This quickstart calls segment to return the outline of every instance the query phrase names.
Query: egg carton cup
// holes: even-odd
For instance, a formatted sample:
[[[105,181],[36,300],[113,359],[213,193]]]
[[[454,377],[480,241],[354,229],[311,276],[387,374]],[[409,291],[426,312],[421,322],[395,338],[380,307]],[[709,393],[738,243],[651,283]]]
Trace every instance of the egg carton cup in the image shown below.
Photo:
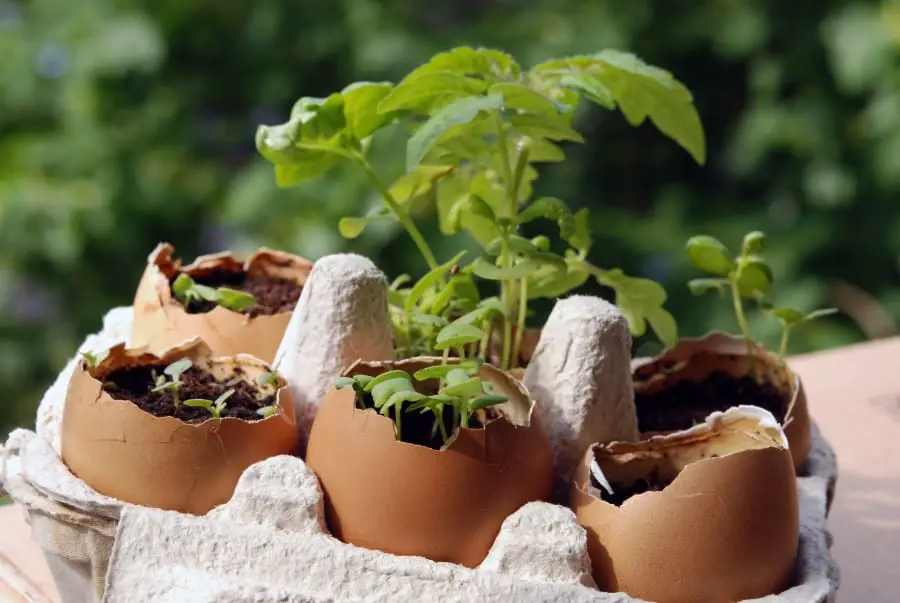
[[[489,601],[638,602],[625,594],[600,592],[593,587],[585,533],[567,507],[550,503],[530,503],[506,519],[485,561],[476,569],[414,557],[401,557],[344,544],[327,534],[318,480],[300,458],[281,456],[258,463],[244,471],[231,501],[200,517],[132,505],[100,495],[68,471],[60,457],[59,427],[67,385],[76,361],[68,364],[41,402],[35,431],[15,430],[0,451],[0,478],[14,500],[24,508],[65,603],[261,601]],[[585,442],[636,437],[627,326],[616,308],[597,298],[575,295],[557,303],[525,377],[551,441],[557,480],[556,500],[560,500]],[[385,311],[386,279],[367,259],[340,254],[317,261],[274,362],[293,387],[305,437],[319,400],[345,365],[358,358],[381,360],[391,355],[390,329]],[[801,530],[794,586],[780,594],[753,600],[774,603],[821,603],[834,600],[840,576],[831,554],[826,519],[836,479],[835,457],[830,447],[816,428],[806,474],[798,479]],[[116,308],[105,317],[102,332],[88,337],[79,351],[98,351],[127,340],[131,318],[130,308]]]

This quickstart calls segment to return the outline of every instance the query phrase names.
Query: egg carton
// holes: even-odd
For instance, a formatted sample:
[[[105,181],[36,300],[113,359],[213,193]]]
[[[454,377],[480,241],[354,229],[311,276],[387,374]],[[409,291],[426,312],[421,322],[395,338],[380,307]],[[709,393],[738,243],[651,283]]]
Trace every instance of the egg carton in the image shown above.
[[[506,519],[486,559],[475,569],[413,557],[401,557],[344,544],[327,534],[318,479],[298,457],[276,457],[251,466],[241,477],[232,500],[201,517],[130,505],[98,494],[68,471],[60,458],[59,423],[73,359],[46,394],[39,408],[36,432],[15,430],[0,453],[0,476],[11,495],[24,508],[65,603],[261,601],[531,601],[612,602],[638,601],[624,594],[599,592],[591,580],[585,533],[566,506],[532,502]],[[536,400],[554,452],[557,496],[562,495],[587,442],[627,438],[634,427],[624,412],[630,402],[630,337],[619,311],[596,297],[574,296],[557,302],[524,380]],[[350,254],[319,259],[301,296],[274,364],[293,386],[301,424],[308,430],[319,400],[341,369],[352,360],[386,358],[391,352],[390,329],[383,315],[387,281],[368,260]],[[834,599],[840,576],[831,554],[826,519],[837,473],[832,450],[816,429],[806,475],[798,479],[801,525],[795,584],[785,592],[756,601],[792,603],[820,603]],[[80,350],[97,351],[126,340],[131,318],[130,308],[118,308],[107,314],[102,332],[88,338]]]

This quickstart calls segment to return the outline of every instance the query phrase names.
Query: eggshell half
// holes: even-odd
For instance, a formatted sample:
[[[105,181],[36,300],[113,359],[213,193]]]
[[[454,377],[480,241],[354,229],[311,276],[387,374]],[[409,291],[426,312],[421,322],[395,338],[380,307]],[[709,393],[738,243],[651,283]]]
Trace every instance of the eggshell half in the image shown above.
[[[209,312],[189,314],[171,292],[170,280],[183,272],[194,278],[220,270],[239,272],[260,273],[269,276],[293,280],[301,285],[305,284],[313,265],[310,261],[287,253],[261,248],[242,263],[229,252],[200,256],[192,263],[183,267],[172,256],[174,248],[166,243],[160,243],[148,258],[148,264],[136,291],[131,337],[132,347],[146,347],[150,352],[160,353],[198,335],[208,345],[216,356],[228,356],[241,353],[253,355],[267,362],[272,362],[291,316],[291,312],[252,317],[218,306]]]
[[[716,371],[723,371],[737,378],[747,375],[750,370],[747,354],[746,340],[720,332],[713,332],[699,338],[683,338],[673,347],[633,371],[635,393],[653,394],[684,380],[701,381]],[[783,395],[785,414],[784,430],[790,445],[791,455],[797,472],[801,470],[809,451],[811,440],[811,424],[805,392],[799,377],[775,354],[754,343],[756,365],[764,379],[774,385]]]
[[[580,524],[586,528],[594,579],[602,591],[619,592],[657,603],[726,603],[778,593],[789,586],[799,544],[799,513],[795,473],[784,435],[771,413],[755,407],[742,406],[711,415],[707,422],[685,431],[637,442],[596,445],[588,450],[576,474],[571,494],[571,505]],[[593,460],[613,490],[657,471],[675,480],[663,489],[634,495],[618,507],[602,500],[590,481],[590,467]]]
[[[213,359],[210,349],[197,338],[158,357],[142,349],[128,350],[122,344],[112,348],[107,358],[92,370],[83,361],[75,370],[69,384],[61,426],[62,459],[72,472],[99,493],[133,504],[195,514],[204,514],[212,508],[230,500],[239,477],[248,466],[275,455],[297,454],[298,436],[289,386],[281,379],[275,396],[281,412],[264,419],[249,421],[237,418],[211,419],[198,423],[186,423],[174,417],[157,417],[142,410],[132,402],[113,398],[101,387],[105,376],[118,368],[151,364],[168,364],[185,356],[220,378],[233,374],[235,367],[243,369],[245,379],[254,383],[261,373],[270,370],[262,361],[247,355]]]
[[[497,407],[505,417],[491,421],[482,429],[461,429],[442,451],[395,440],[393,421],[374,412],[356,409],[353,390],[332,388],[326,395],[311,428],[306,461],[319,478],[326,496],[326,518],[332,535],[345,542],[398,555],[413,555],[475,567],[485,558],[504,520],[524,504],[549,498],[552,474],[549,441],[534,411],[534,403],[519,382],[493,366],[483,365],[480,376],[511,399]],[[375,375],[395,368],[411,372],[440,363],[440,358],[420,358],[395,362],[358,362],[345,371],[346,375],[364,374]]]

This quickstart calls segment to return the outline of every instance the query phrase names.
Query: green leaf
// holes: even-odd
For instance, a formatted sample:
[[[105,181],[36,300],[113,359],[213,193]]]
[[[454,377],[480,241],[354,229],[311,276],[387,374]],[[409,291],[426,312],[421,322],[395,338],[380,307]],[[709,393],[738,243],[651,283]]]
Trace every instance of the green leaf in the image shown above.
[[[559,115],[560,111],[552,100],[540,92],[520,83],[508,82],[502,82],[492,86],[488,91],[489,94],[498,94],[502,96],[504,108],[520,110],[532,113],[545,114],[554,117]]]
[[[612,50],[606,50],[594,56],[601,64],[600,72],[602,81],[615,99],[626,118],[632,125],[640,125],[648,115],[660,131],[683,147],[700,164],[704,164],[706,152],[704,131],[690,92],[667,71],[647,64],[633,54]]]
[[[517,139],[522,142],[529,152],[529,160],[533,163],[540,163],[559,162],[565,160],[565,155],[561,148],[553,143],[541,138],[523,137]]]
[[[773,277],[771,270],[764,260],[756,256],[748,256],[739,271],[737,283],[740,294],[745,297],[756,297],[768,293],[772,287]]]
[[[481,340],[484,334],[482,330],[473,325],[464,323],[454,322],[443,328],[438,334],[436,340],[435,349],[442,350],[460,347],[467,344],[477,342]]]
[[[803,319],[804,322],[813,320],[836,314],[839,310],[836,308],[826,308],[815,310],[805,315]]]
[[[218,293],[218,304],[236,312],[242,312],[253,308],[256,304],[256,298],[251,294],[246,292],[225,287],[219,287],[217,291]]]
[[[343,389],[349,387],[354,388],[356,382],[353,378],[349,377],[338,377],[334,383],[334,387],[338,389]]]
[[[529,280],[527,292],[529,298],[557,298],[583,285],[588,279],[590,275],[586,269],[576,264],[571,264],[564,270],[543,271],[535,275],[533,281]]]
[[[725,277],[736,268],[727,248],[719,241],[713,237],[706,235],[699,235],[690,238],[687,242],[685,247],[689,261],[696,268],[707,273]]]
[[[666,348],[670,348],[674,347],[678,340],[677,329],[677,324],[671,313],[661,307],[648,307],[644,309],[646,318],[657,337]]]
[[[519,262],[508,270],[504,269],[479,257],[472,264],[473,272],[478,276],[485,279],[499,281],[521,279],[529,276],[540,270],[541,264],[529,259]]]
[[[439,391],[440,395],[452,396],[464,398],[468,398],[481,395],[483,392],[481,379],[477,377],[471,377],[464,381],[443,387]]]
[[[518,235],[512,234],[507,237],[508,250],[514,253],[525,254],[538,251],[531,241]],[[485,248],[485,252],[494,256],[498,256],[502,253],[504,237],[497,237],[488,244]]]
[[[506,316],[506,308],[501,300],[496,297],[490,297],[481,301],[476,309],[456,319],[452,324],[466,324],[475,325],[484,323],[487,320]]]
[[[410,376],[406,371],[394,369],[395,370],[386,371],[374,377],[365,384],[364,389],[367,392],[371,392],[378,384],[397,379],[405,379],[409,380]]]
[[[753,231],[744,236],[742,243],[742,247],[747,253],[756,254],[760,253],[764,250],[765,234],[760,231]]]
[[[576,90],[584,94],[585,97],[604,108],[612,110],[616,108],[616,103],[611,92],[598,77],[594,76],[589,73],[569,73],[562,76],[560,80],[560,85]]]
[[[455,256],[448,262],[431,270],[418,281],[415,286],[411,289],[406,301],[405,311],[410,314],[426,291],[439,283],[454,265],[456,265],[466,252],[462,251]]]
[[[569,239],[575,232],[575,220],[568,207],[562,200],[554,197],[542,197],[537,199],[527,206],[518,216],[518,224],[524,224],[540,218],[556,221],[559,227],[561,236],[565,239]]]
[[[412,171],[442,134],[454,126],[469,122],[476,118],[481,111],[499,109],[502,105],[503,100],[501,95],[494,94],[483,97],[463,97],[448,104],[424,124],[417,131],[409,140],[407,146],[407,171]]]
[[[380,103],[377,108],[379,113],[384,114],[402,110],[428,114],[461,98],[470,97],[484,93],[488,86],[485,82],[448,71],[438,71],[427,73],[418,73],[414,71],[392,90]]]
[[[227,401],[235,392],[235,389],[229,389],[219,396],[214,402],[215,407],[219,409],[224,409]]]
[[[347,131],[357,140],[361,140],[367,137],[392,120],[391,116],[378,111],[378,104],[392,91],[392,84],[385,82],[376,83],[368,82],[356,82],[343,89],[341,93],[344,101],[344,113]]]
[[[469,408],[474,411],[503,403],[508,401],[508,397],[501,394],[493,394],[479,397],[474,399],[469,402]]]
[[[588,208],[582,208],[575,213],[574,218],[575,228],[571,235],[566,240],[571,246],[580,252],[586,254],[592,245],[592,240],[590,224],[590,213]]]
[[[354,239],[361,235],[367,226],[367,219],[363,217],[344,217],[340,219],[338,227],[339,233],[345,238],[350,239]]]
[[[430,191],[434,184],[452,173],[455,168],[451,165],[419,165],[413,170],[397,179],[390,189],[391,194],[399,203],[404,204]]]
[[[464,228],[482,245],[486,245],[500,233],[496,223],[496,216],[490,205],[477,195],[467,193],[459,197],[448,210],[446,217],[446,222],[449,229],[454,233]]]
[[[673,341],[672,330],[677,328],[670,314],[662,308],[667,296],[664,288],[654,281],[644,278],[627,276],[619,268],[606,271],[597,270],[595,276],[598,282],[614,289],[616,304],[628,321],[633,335],[640,336],[646,332],[646,323],[650,322],[651,326],[664,344]]]
[[[411,281],[410,275],[406,274],[401,274],[394,279],[389,285],[389,289],[393,290],[397,290],[403,285]]]
[[[487,81],[506,80],[515,80],[519,78],[520,68],[511,55],[501,51],[483,48],[474,49],[470,47],[462,46],[434,55],[428,62],[414,70],[408,77],[415,78],[422,75],[437,72],[449,72],[460,75],[469,76]]]
[[[464,370],[467,374],[478,372],[483,362],[478,359],[468,359],[455,364],[443,364],[435,365],[421,369],[414,374],[415,381],[424,381],[443,378],[452,371],[457,370]]]
[[[410,376],[404,372],[402,376],[395,377],[378,382],[371,388],[371,393],[375,409],[387,411],[389,408],[388,403],[395,394],[402,392],[412,394],[416,393],[412,384]]]
[[[424,399],[427,396],[415,391],[404,390],[393,393],[382,406],[382,410],[385,411],[389,408],[393,407],[397,409],[397,412],[401,412],[403,403],[412,402],[417,402]]]
[[[551,118],[545,115],[525,114],[507,116],[506,121],[512,127],[514,132],[534,138],[545,138],[551,140],[566,140],[580,143],[584,141],[583,137],[567,123],[564,117],[557,117]]]
[[[693,295],[701,295],[711,291],[716,291],[720,293],[723,293],[728,284],[728,280],[721,278],[700,278],[698,279],[693,279],[687,283],[689,289]]]
[[[187,399],[182,404],[189,407],[203,408],[212,413],[213,407],[213,402],[209,400],[203,399]]]
[[[777,318],[787,326],[793,326],[803,321],[805,317],[803,313],[795,309],[788,307],[775,307],[766,311]]]
[[[183,301],[189,291],[194,287],[195,283],[191,277],[184,273],[182,273],[177,276],[172,285],[172,290],[178,299]]]
[[[178,378],[183,373],[191,368],[193,364],[191,358],[183,358],[168,365],[163,371],[166,375],[170,376],[173,380]]]

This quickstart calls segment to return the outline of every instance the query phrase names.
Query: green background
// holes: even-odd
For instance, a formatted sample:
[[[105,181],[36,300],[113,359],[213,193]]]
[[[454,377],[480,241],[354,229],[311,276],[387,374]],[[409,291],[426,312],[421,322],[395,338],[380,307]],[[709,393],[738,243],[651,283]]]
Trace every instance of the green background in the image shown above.
[[[682,245],[689,235],[708,232],[735,248],[744,231],[766,230],[776,281],[776,300],[806,310],[823,305],[837,305],[844,314],[798,329],[791,350],[801,352],[893,334],[900,311],[900,213],[895,196],[900,186],[900,6],[891,2],[745,0],[493,1],[424,2],[392,1],[157,0],[151,3],[120,0],[0,0],[0,389],[0,433],[13,426],[31,424],[40,395],[86,333],[97,330],[108,308],[130,303],[148,253],[159,240],[171,241],[184,258],[229,247],[244,252],[264,243],[314,257],[345,249],[370,255],[391,276],[403,271],[421,274],[423,266],[406,235],[388,223],[349,243],[337,235],[337,220],[378,202],[360,175],[349,166],[301,188],[277,190],[270,166],[255,153],[253,136],[257,123],[281,124],[297,96],[323,96],[355,80],[394,80],[438,51],[463,44],[499,47],[514,54],[524,66],[555,56],[618,48],[672,71],[693,93],[707,132],[709,162],[703,168],[649,125],[632,130],[618,114],[591,109],[579,119],[588,144],[567,147],[568,162],[545,167],[536,190],[592,210],[596,242],[591,260],[663,282],[684,336],[734,326],[727,303],[714,297],[692,298],[683,283],[696,275],[684,260]],[[466,242],[441,239],[432,216],[419,221],[441,259]],[[388,140],[375,149],[386,169],[397,168],[388,153],[401,151],[402,140]],[[778,324],[754,324],[764,341],[772,343]],[[655,351],[653,341],[637,341],[638,354]]]

